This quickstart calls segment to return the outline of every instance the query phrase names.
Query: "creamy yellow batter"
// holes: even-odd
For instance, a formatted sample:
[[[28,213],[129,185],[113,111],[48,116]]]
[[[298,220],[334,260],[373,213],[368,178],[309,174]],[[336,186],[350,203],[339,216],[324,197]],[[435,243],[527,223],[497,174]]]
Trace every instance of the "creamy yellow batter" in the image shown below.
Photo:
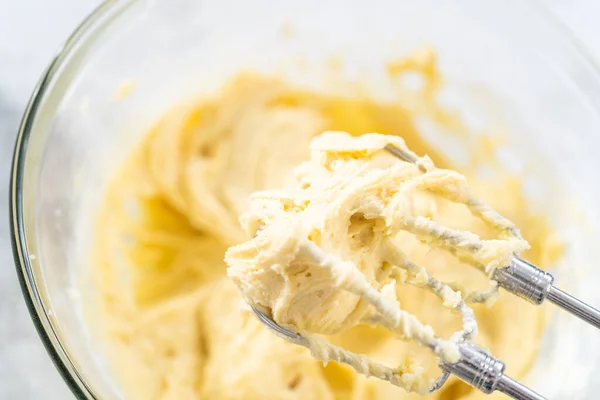
[[[326,130],[343,130],[357,135],[366,132],[399,133],[417,154],[429,154],[439,167],[450,167],[449,163],[420,137],[407,110],[396,104],[378,104],[368,99],[338,98],[291,88],[276,80],[242,74],[215,96],[178,105],[161,118],[110,185],[99,213],[94,250],[94,277],[97,284],[97,308],[93,322],[103,336],[112,367],[128,399],[414,399],[421,397],[382,381],[362,377],[347,367],[330,362],[325,368],[306,349],[283,341],[271,333],[250,313],[241,311],[243,301],[234,283],[227,278],[223,259],[226,249],[247,239],[238,222],[252,192],[289,185],[294,166],[307,159],[310,139]],[[526,372],[535,356],[544,319],[543,311],[505,294],[491,307],[473,305],[480,329],[477,341],[507,362],[509,373],[518,379]],[[520,228],[532,247],[522,256],[545,268],[559,256],[558,246],[544,219],[531,212],[526,206],[518,180],[506,177],[490,183],[468,176],[476,193]],[[393,337],[386,329],[358,326],[347,331],[327,336],[329,341],[352,351],[364,353],[379,362],[394,366],[411,350],[423,359],[427,370],[437,370],[433,356]],[[426,266],[433,275],[445,281],[458,281],[470,287],[484,287],[487,280],[446,252],[429,249],[415,240],[403,248],[414,262]],[[415,314],[442,336],[461,328],[457,317],[443,309],[435,295],[403,284],[397,294],[403,308]],[[491,235],[485,225],[467,217],[466,209],[445,213],[446,223],[484,236]],[[475,399],[484,396],[453,378],[432,399]],[[408,358],[404,368],[419,368]]]

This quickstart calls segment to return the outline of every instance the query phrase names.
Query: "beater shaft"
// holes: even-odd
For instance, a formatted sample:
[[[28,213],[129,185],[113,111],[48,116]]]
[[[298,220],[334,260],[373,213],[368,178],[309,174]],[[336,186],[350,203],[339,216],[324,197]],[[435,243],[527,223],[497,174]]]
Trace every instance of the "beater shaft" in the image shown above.
[[[547,296],[548,300],[590,324],[600,329],[600,311],[579,300],[557,288],[553,286],[549,289]]]
[[[508,291],[534,304],[539,305],[548,300],[556,305],[596,327],[600,329],[600,311],[577,299],[557,288],[553,286],[554,278],[551,274],[520,258],[514,257],[508,266],[503,268],[497,269],[494,275],[494,279],[498,281],[499,285]]]
[[[504,376],[505,365],[502,361],[494,357],[482,348],[472,343],[464,343],[460,345],[461,358],[457,363],[451,364],[442,364],[441,367],[484,393],[490,394],[495,391],[499,391],[516,400],[547,400],[532,390],[505,375]]]
[[[541,396],[532,390],[515,381],[511,378],[505,375],[498,381],[497,390],[516,400],[545,400],[545,398]]]

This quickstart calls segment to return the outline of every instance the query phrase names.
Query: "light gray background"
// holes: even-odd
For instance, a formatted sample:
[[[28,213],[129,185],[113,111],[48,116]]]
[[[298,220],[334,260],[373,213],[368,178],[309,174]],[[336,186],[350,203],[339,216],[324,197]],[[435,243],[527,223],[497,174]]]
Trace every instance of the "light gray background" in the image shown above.
[[[12,255],[8,225],[8,196],[7,192],[11,155],[20,119],[29,96],[38,78],[55,51],[82,19],[99,4],[99,0],[0,0],[0,399],[69,399],[73,397],[53,366],[36,333],[25,306],[17,280]],[[542,0],[546,5],[566,24],[596,58],[600,61],[600,2],[593,0]]]

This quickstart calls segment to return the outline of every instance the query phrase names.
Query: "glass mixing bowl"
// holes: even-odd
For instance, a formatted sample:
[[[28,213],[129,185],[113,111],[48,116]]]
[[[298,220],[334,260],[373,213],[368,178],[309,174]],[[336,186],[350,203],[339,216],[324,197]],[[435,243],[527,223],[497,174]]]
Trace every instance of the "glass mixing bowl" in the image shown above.
[[[524,1],[487,2],[468,0],[459,2],[380,0],[351,1],[191,0],[123,0],[105,2],[76,30],[42,76],[24,116],[16,146],[12,175],[10,208],[16,266],[32,318],[54,362],[77,397],[89,399],[115,399],[123,396],[83,315],[85,299],[93,295],[94,287],[87,276],[86,251],[90,238],[93,215],[107,180],[153,121],[174,104],[196,94],[215,90],[238,71],[249,69],[284,75],[296,83],[323,89],[322,72],[333,54],[343,67],[337,72],[354,81],[370,75],[375,87],[383,62],[407,55],[423,44],[435,48],[446,83],[442,100],[459,111],[470,125],[477,127],[500,121],[508,136],[501,158],[504,164],[523,175],[531,203],[551,218],[569,249],[555,271],[561,287],[599,306],[600,294],[596,287],[600,274],[595,268],[596,228],[600,226],[598,173],[600,169],[600,76],[596,67],[562,27],[537,4]],[[600,361],[600,334],[564,313],[554,313],[541,344],[540,356],[524,382],[552,398],[597,399],[594,389],[600,379],[593,373]],[[442,143],[448,152],[458,154],[451,143]],[[116,92],[130,95],[119,100]]]

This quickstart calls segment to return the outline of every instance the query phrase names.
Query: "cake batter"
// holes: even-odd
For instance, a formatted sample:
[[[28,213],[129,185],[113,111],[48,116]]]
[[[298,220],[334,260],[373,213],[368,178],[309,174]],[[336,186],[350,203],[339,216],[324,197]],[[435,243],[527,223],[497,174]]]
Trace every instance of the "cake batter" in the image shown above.
[[[367,132],[400,133],[416,154],[429,154],[439,167],[451,167],[447,160],[418,134],[410,113],[399,104],[380,104],[371,99],[336,97],[299,90],[277,80],[243,73],[212,97],[199,98],[174,107],[159,120],[109,186],[98,219],[94,250],[94,277],[97,289],[97,310],[93,314],[114,371],[128,399],[417,399],[421,397],[385,382],[357,375],[351,368],[331,362],[325,368],[305,349],[279,339],[243,308],[244,303],[235,284],[226,276],[226,266],[223,260],[226,249],[247,239],[237,220],[249,205],[248,198],[252,192],[290,185],[293,181],[293,167],[309,158],[309,145],[314,136],[326,130],[340,130],[355,135]],[[479,326],[477,341],[507,362],[511,376],[519,378],[528,370],[536,354],[544,320],[543,309],[526,306],[515,296],[501,296],[491,308],[486,305],[473,305]],[[477,194],[519,227],[532,248],[522,255],[541,267],[547,267],[560,255],[560,247],[544,218],[527,209],[518,180],[506,175],[493,182],[481,181],[464,170]],[[436,372],[435,357],[395,338],[384,329],[359,325],[341,333],[332,331],[327,337],[332,343],[366,355],[386,365],[395,365],[411,351],[416,355],[405,359],[405,370]],[[432,251],[415,240],[406,243],[402,250],[416,263],[426,265],[431,274],[445,281],[461,282],[463,294],[473,287],[484,287],[487,279],[446,252]],[[443,338],[461,327],[456,317],[444,310],[435,296],[408,285],[402,285],[397,297],[404,308],[417,316]],[[453,378],[431,399],[480,399],[483,395]],[[465,217],[464,209],[445,213],[445,223],[486,236],[491,234],[482,223]],[[432,59],[424,59],[422,69],[425,79],[435,68]],[[428,198],[414,207],[430,207]]]

